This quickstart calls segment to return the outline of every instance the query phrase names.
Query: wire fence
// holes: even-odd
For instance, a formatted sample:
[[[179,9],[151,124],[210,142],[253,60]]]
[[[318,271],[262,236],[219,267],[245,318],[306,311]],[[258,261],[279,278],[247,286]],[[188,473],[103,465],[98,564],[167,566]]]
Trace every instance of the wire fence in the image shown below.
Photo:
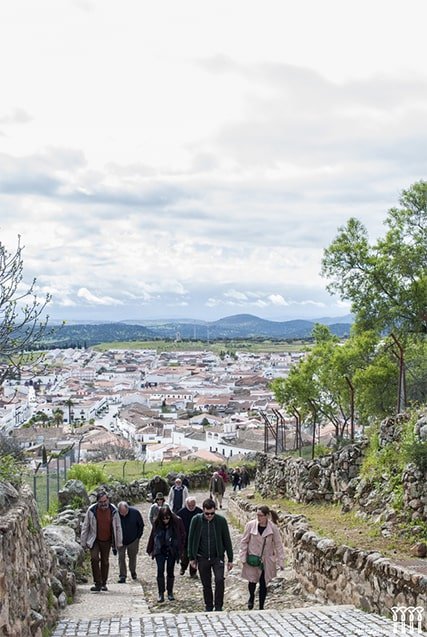
[[[43,514],[48,511],[50,507],[57,499],[58,493],[62,488],[67,480],[68,471],[75,462],[74,448],[66,450],[55,456],[48,459],[37,466],[34,471],[27,472],[25,476],[25,480],[32,490],[38,507],[39,513]]]

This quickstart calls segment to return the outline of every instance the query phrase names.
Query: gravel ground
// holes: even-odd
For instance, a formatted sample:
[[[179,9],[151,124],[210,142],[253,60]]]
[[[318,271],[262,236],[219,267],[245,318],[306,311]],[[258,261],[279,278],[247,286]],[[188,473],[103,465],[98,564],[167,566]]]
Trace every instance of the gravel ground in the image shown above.
[[[145,552],[151,525],[146,522],[148,528],[144,531],[144,535],[140,550],[138,571],[150,612],[170,612],[175,613],[204,611],[202,587],[199,579],[189,578],[188,569],[184,576],[180,575],[179,564],[175,570],[175,581],[174,594],[177,599],[173,602],[166,601],[162,604],[157,604],[156,563]],[[296,608],[304,606],[313,606],[313,599],[309,599],[303,596],[299,585],[292,573],[291,569],[287,566],[269,585],[267,599],[265,605],[266,609],[283,609]],[[224,610],[246,610],[248,597],[247,582],[241,578],[241,571],[242,565],[238,557],[241,532],[230,524],[229,527],[234,549],[234,568],[226,574],[225,585]],[[205,492],[193,492],[199,506],[204,499],[210,495]],[[149,505],[142,504],[137,506],[141,510],[145,522]],[[223,503],[223,507],[217,514],[227,516],[227,495]],[[257,608],[257,599],[254,607]]]

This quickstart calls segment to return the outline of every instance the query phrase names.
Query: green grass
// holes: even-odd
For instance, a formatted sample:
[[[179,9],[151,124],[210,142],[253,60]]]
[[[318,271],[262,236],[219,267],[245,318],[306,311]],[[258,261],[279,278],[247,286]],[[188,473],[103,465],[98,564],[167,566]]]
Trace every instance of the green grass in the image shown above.
[[[103,352],[114,349],[152,349],[158,352],[205,351],[211,351],[218,354],[225,352],[245,351],[253,353],[284,352],[303,352],[310,348],[311,344],[300,340],[292,341],[282,341],[278,342],[269,340],[261,341],[242,340],[218,341],[211,342],[203,341],[182,341],[178,342],[159,340],[151,341],[137,341],[115,342],[103,343],[93,346],[92,349]]]

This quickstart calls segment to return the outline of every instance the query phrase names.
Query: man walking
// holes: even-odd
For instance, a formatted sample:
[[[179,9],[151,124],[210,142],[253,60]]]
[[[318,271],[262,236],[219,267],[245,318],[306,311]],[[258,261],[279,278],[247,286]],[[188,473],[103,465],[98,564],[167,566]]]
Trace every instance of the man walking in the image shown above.
[[[122,546],[122,529],[117,508],[110,503],[108,496],[104,490],[97,493],[97,502],[89,507],[87,511],[82,525],[80,542],[83,549],[90,548],[92,575],[93,575],[94,583],[90,590],[95,592],[101,591],[107,591],[107,584],[109,568],[109,558],[110,548],[113,547],[113,553],[116,554],[118,549]]]
[[[202,513],[202,509],[196,505],[196,499],[192,496],[188,496],[185,502],[185,506],[177,512],[177,516],[181,518],[184,524],[186,539],[185,548],[181,560],[181,567],[180,574],[184,575],[189,564],[188,549],[188,544],[189,532],[191,521],[195,515]],[[191,577],[196,577],[198,570],[190,565],[189,572]]]
[[[216,515],[215,508],[215,502],[209,498],[204,501],[202,505],[203,512],[193,517],[190,526],[188,545],[188,551],[190,562],[190,566],[194,568],[198,567],[200,578],[202,583],[205,606],[205,610],[209,612],[213,610],[218,611],[222,610],[224,594],[224,554],[227,554],[228,562],[227,567],[230,571],[233,567],[233,550],[227,520],[221,515]],[[215,579],[215,593],[213,596],[212,583],[212,571]]]
[[[139,541],[143,534],[144,526],[144,522],[140,511],[134,507],[130,507],[127,502],[123,501],[118,504],[118,509],[121,523],[123,539],[123,545],[118,550],[119,574],[119,583],[125,583],[127,571],[126,564],[126,552],[128,557],[130,574],[133,580],[137,580],[136,566],[137,556],[139,548]]]
[[[181,478],[176,477],[174,484],[170,489],[168,496],[168,503],[171,510],[175,513],[183,507],[187,497],[189,496],[187,486],[183,486]]]
[[[223,479],[216,470],[213,474],[209,484],[209,489],[211,497],[215,502],[216,507],[222,508],[222,502],[225,491],[225,484]]]

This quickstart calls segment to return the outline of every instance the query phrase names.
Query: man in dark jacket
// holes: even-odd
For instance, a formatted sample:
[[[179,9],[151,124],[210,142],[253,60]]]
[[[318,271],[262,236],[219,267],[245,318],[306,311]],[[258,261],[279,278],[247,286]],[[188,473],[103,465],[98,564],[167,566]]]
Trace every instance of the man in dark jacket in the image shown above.
[[[191,521],[195,515],[202,513],[202,509],[196,505],[196,499],[190,495],[185,502],[185,506],[177,512],[177,516],[181,518],[184,524],[186,535],[186,543],[184,552],[181,559],[181,569],[180,574],[184,575],[189,564],[188,549],[188,544],[189,532]],[[197,569],[191,566],[190,565],[189,572],[191,577],[196,577],[197,573]]]
[[[227,520],[222,515],[216,515],[215,508],[215,502],[209,498],[204,501],[202,505],[203,512],[193,517],[190,526],[188,545],[188,553],[190,560],[190,565],[194,568],[198,567],[200,577],[203,587],[203,592],[206,611],[222,611],[224,591],[224,554],[227,554],[228,562],[227,567],[230,571],[233,567],[233,550]],[[212,572],[214,573],[215,585],[215,595],[213,595],[212,584]]]
[[[139,541],[143,534],[144,526],[144,522],[141,514],[138,509],[129,506],[127,502],[123,501],[118,504],[118,509],[122,528],[123,542],[123,546],[118,549],[119,573],[119,583],[125,583],[127,571],[126,564],[126,552],[128,557],[130,574],[133,580],[137,580],[136,563],[139,546]]]

